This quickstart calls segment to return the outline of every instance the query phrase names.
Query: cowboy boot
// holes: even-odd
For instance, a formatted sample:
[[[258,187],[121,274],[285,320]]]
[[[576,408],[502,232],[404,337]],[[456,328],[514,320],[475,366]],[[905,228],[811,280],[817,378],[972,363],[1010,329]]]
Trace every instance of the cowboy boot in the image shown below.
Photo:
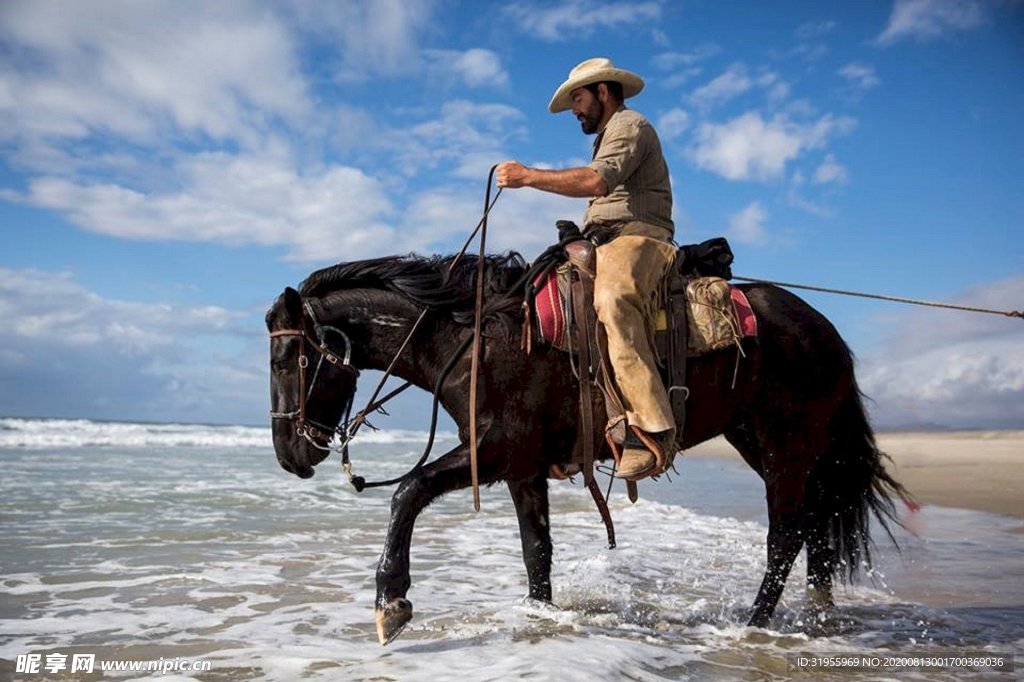
[[[673,447],[675,431],[671,429],[657,433],[649,434],[632,427],[628,429],[616,475],[617,477],[635,481],[662,473]]]

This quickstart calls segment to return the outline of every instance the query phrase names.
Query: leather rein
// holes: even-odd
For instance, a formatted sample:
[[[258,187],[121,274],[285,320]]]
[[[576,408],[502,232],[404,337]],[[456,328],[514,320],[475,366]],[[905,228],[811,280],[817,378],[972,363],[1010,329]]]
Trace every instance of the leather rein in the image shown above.
[[[307,316],[312,322],[318,339],[314,340],[301,328],[270,331],[270,338],[300,336],[304,342],[298,361],[300,384],[297,410],[289,412],[269,412],[272,419],[295,420],[297,434],[319,450],[331,452],[330,443],[337,434],[341,440],[337,448],[341,453],[343,470],[358,493],[367,488],[395,485],[415,472],[426,462],[433,447],[438,419],[441,389],[445,380],[465,353],[472,346],[472,360],[470,390],[470,447],[471,475],[475,510],[480,510],[477,462],[476,401],[483,303],[484,257],[488,215],[502,193],[501,187],[491,200],[491,186],[497,165],[490,168],[481,218],[449,266],[449,276],[477,234],[481,235],[477,275],[474,332],[458,346],[437,378],[433,392],[432,415],[428,441],[418,462],[406,474],[384,481],[367,482],[364,477],[353,475],[349,454],[349,446],[361,426],[369,423],[365,417],[374,412],[384,413],[383,405],[413,385],[407,381],[381,399],[377,399],[387,380],[392,375],[399,358],[409,344],[429,312],[429,307],[422,310],[376,387],[363,410],[351,417],[355,388],[348,398],[341,423],[333,428],[316,422],[306,417],[306,407],[323,361],[359,376],[359,370],[350,363],[352,344],[348,336],[338,328],[318,324],[310,303],[304,302],[304,321]],[[307,343],[321,354],[309,391],[303,392],[308,361],[305,351]],[[345,341],[345,354],[340,357],[326,346],[326,332],[338,333]],[[528,271],[513,290],[527,281]]]

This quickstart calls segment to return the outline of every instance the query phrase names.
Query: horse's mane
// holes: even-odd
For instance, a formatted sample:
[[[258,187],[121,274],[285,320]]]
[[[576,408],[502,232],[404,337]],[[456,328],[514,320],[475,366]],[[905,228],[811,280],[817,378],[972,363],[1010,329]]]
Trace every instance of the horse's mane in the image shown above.
[[[346,289],[378,289],[397,293],[418,306],[429,308],[435,312],[448,313],[458,322],[467,324],[472,322],[476,295],[476,281],[479,258],[473,255],[462,255],[452,269],[456,256],[422,256],[411,254],[406,256],[393,256],[334,265],[311,273],[300,286],[299,291],[304,296],[324,297],[334,292]],[[521,291],[510,291],[526,271],[527,263],[517,251],[504,254],[485,256],[485,315],[515,315],[521,302]]]

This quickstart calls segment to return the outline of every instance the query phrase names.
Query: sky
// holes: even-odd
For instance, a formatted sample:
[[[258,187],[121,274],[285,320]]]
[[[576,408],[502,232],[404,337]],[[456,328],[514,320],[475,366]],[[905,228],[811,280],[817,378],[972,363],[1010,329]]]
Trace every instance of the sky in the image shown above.
[[[592,143],[569,113],[548,114],[549,97],[576,63],[600,55],[644,77],[647,87],[627,103],[655,123],[672,175],[677,241],[688,244],[724,234],[734,247],[736,275],[1004,309],[1024,309],[1024,4],[1018,0],[881,0],[865,2],[745,2],[717,0],[458,2],[451,0],[230,1],[144,0],[69,2],[4,0],[0,7],[0,311],[6,323],[0,346],[0,415],[172,422],[267,424],[268,348],[263,316],[277,295],[315,269],[338,262],[394,254],[455,252],[477,221],[488,168],[507,158],[550,169],[584,165]],[[881,427],[1024,428],[1024,321],[798,291],[831,320],[853,349],[873,420]],[[585,202],[525,189],[503,192],[489,227],[489,249],[535,255],[555,239],[554,221],[581,218]],[[426,429],[430,402],[423,392],[400,401],[382,427]]]

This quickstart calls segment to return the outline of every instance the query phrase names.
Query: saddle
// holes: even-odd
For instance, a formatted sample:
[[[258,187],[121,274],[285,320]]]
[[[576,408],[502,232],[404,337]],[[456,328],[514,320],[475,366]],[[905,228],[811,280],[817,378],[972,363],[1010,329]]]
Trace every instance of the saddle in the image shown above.
[[[580,381],[581,431],[572,461],[579,464],[588,487],[593,477],[594,385],[600,389],[608,419],[603,434],[617,460],[626,434],[624,411],[604,349],[606,345],[603,329],[597,322],[592,300],[597,248],[569,221],[559,221],[560,243],[565,249],[551,249],[546,254],[554,254],[553,262],[540,268],[527,291],[523,346],[529,353],[534,341],[566,351],[575,361],[572,368]],[[653,321],[655,347],[679,434],[684,430],[688,392],[686,384],[686,358],[735,347],[738,361],[742,353],[742,338],[757,335],[756,319],[743,292],[729,285],[733,255],[725,238],[716,238],[700,244],[681,246],[661,286],[659,311]],[[635,498],[635,487],[630,486],[630,497]]]

